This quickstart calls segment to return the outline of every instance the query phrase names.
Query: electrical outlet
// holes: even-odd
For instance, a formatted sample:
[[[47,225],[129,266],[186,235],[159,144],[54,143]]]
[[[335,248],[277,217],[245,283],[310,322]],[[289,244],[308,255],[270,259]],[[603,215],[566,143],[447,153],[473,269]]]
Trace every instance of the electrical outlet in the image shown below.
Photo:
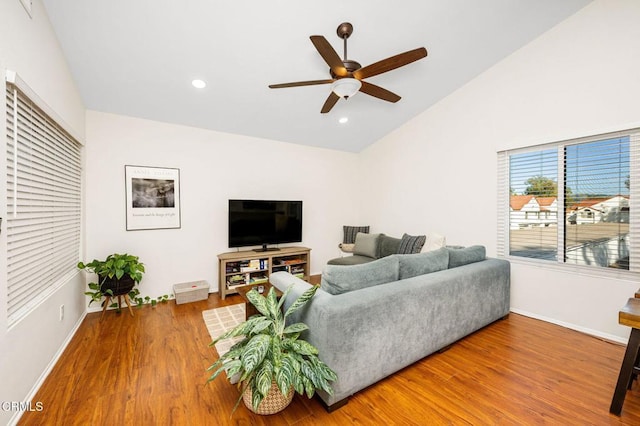
[[[59,312],[59,321],[63,321],[64,317],[64,305],[60,305]]]

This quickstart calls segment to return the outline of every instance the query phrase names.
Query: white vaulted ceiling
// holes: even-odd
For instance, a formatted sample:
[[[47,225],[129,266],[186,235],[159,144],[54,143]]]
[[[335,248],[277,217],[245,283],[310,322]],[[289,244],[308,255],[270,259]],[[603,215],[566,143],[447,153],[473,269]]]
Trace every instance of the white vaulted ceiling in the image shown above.
[[[267,0],[43,0],[87,109],[192,126],[219,131],[346,151],[357,152],[383,137],[587,4],[589,0],[411,0],[404,1],[328,0],[323,1]],[[348,56],[364,66],[396,54],[423,46],[429,51],[427,58],[366,80],[400,95],[402,99],[395,105],[360,93],[346,101],[340,100],[329,114],[320,114],[320,110],[330,91],[330,85],[322,85],[270,90],[268,84],[330,78],[328,67],[309,40],[309,35],[323,35],[342,57],[342,42],[336,34],[337,25],[345,21],[353,23],[354,31],[348,42]],[[190,83],[195,78],[207,81],[207,88],[197,90]],[[340,117],[348,117],[348,123],[339,124]]]

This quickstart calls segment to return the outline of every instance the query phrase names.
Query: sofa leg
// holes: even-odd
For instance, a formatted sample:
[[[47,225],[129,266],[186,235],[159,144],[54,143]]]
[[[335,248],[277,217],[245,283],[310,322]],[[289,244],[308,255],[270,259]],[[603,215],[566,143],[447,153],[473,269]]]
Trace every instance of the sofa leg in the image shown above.
[[[438,350],[437,351],[438,355],[439,354],[443,353],[449,350],[455,344],[450,344]]]
[[[342,407],[348,403],[349,399],[348,397],[334,403],[330,405],[327,405],[325,401],[317,394],[316,393],[316,398],[318,399],[325,409],[326,411],[330,413]]]
[[[505,320],[509,318],[509,313],[507,313],[507,314],[500,318],[500,320]]]

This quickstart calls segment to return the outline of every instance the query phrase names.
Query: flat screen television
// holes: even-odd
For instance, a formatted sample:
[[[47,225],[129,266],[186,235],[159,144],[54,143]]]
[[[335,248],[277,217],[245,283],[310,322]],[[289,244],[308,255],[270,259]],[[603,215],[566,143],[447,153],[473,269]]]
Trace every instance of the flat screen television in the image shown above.
[[[228,229],[229,247],[244,247],[262,245],[262,251],[278,249],[267,248],[268,244],[302,242],[302,201],[252,200],[229,199]]]

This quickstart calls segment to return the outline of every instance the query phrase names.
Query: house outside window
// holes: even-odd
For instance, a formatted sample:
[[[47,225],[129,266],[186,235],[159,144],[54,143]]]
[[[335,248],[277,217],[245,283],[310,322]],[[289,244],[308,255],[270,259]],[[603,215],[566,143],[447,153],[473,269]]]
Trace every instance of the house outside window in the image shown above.
[[[499,228],[498,255],[526,261],[538,262],[542,261],[605,270],[640,272],[640,210],[640,128],[629,131],[619,132],[523,149],[499,152]]]

